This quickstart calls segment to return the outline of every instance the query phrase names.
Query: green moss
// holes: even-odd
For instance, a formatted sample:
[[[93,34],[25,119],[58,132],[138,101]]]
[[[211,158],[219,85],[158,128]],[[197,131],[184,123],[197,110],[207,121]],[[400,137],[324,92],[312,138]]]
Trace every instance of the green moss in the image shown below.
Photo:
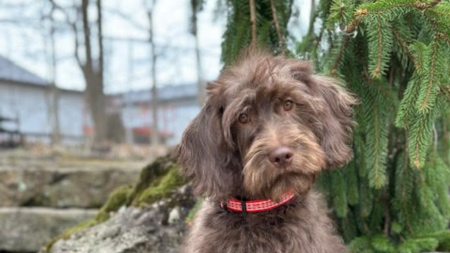
[[[110,212],[114,212],[118,210],[121,206],[126,205],[129,198],[132,192],[133,188],[129,185],[125,185],[118,188],[113,191],[110,195],[107,201],[102,208],[101,208],[96,217],[96,220],[102,222],[108,220],[110,216]]]
[[[136,198],[143,192],[148,188],[154,186],[158,183],[159,179],[167,173],[169,167],[173,167],[174,163],[169,156],[166,156],[158,158],[152,163],[141,170],[140,177],[138,183],[134,187],[133,191],[130,196],[128,200],[128,204],[134,203]]]
[[[186,182],[185,178],[179,175],[178,171],[178,167],[176,165],[172,165],[172,166],[165,175],[161,178],[157,184],[149,185],[149,187],[142,191],[133,201],[133,206],[140,206],[144,204],[151,204],[162,199],[169,197],[173,192],[176,189],[180,186],[184,185]]]

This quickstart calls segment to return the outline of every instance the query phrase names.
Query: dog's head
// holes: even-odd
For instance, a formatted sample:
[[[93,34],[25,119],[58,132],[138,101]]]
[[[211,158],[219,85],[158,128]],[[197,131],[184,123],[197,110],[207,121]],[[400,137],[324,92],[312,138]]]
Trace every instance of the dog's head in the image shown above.
[[[317,175],[322,169],[342,166],[351,158],[352,152],[348,145],[351,137],[352,115],[351,105],[355,104],[355,99],[337,84],[336,80],[313,75],[310,63],[282,57],[274,57],[262,51],[246,51],[236,65],[223,70],[217,81],[208,85],[208,98],[200,113],[188,127],[176,152],[184,173],[192,178],[195,191],[199,194],[204,194],[217,200],[224,200],[235,195],[239,195],[254,198],[270,198],[277,201],[286,191],[293,191],[298,194],[304,194],[314,182]]]

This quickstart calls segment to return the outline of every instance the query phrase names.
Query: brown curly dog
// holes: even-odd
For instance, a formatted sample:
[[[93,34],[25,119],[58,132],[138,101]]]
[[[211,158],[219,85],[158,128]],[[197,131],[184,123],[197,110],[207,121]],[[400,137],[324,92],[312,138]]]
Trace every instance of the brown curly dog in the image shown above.
[[[184,133],[182,140],[175,153],[182,168],[183,173],[191,178],[194,191],[207,198],[197,215],[183,250],[188,253],[335,253],[346,251],[343,241],[337,234],[320,195],[311,188],[319,172],[324,169],[342,166],[352,157],[352,151],[348,144],[351,138],[353,121],[351,106],[357,101],[332,79],[313,75],[310,63],[273,55],[261,50],[246,50],[234,65],[224,69],[217,80],[208,85],[208,97],[205,105]]]

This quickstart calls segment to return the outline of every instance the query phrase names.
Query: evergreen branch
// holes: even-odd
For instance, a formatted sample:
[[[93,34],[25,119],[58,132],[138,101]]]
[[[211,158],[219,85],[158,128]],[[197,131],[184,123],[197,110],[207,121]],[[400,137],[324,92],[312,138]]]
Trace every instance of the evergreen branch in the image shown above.
[[[445,121],[447,120],[442,120],[442,126],[443,146],[443,150],[449,150],[450,134],[450,132],[448,128],[448,122]],[[444,162],[448,165],[450,165],[450,157],[449,155],[445,155],[444,158]],[[450,102],[450,89],[449,91],[448,99]]]
[[[375,70],[375,75],[373,76],[377,77],[380,72],[380,67],[382,58],[383,48],[382,41],[381,26],[380,22],[377,22],[377,28],[378,46],[378,53],[377,62]]]
[[[284,54],[285,50],[285,44],[284,39],[281,33],[281,32],[277,15],[276,8],[274,2],[274,0],[270,0],[272,15],[273,15],[273,19],[278,37],[281,50],[282,54]]]
[[[450,44],[450,36],[449,38],[446,34],[442,33],[438,33],[438,37]]]
[[[380,78],[380,76],[384,74],[387,69],[393,44],[392,45],[393,35],[391,29],[391,24],[384,22],[379,16],[374,18],[366,19],[364,23],[367,23],[366,29],[368,38],[369,60],[369,69],[371,77],[375,79]]]
[[[425,11],[434,13],[436,14],[445,16],[450,15],[450,13],[445,12],[433,9],[428,9]]]
[[[427,55],[428,49],[426,45],[421,42],[414,42],[410,47],[411,53],[413,54],[417,68],[412,77],[407,84],[405,91],[398,110],[396,119],[395,123],[397,127],[404,127],[409,131],[411,127],[410,124],[414,124],[414,119],[412,118],[416,116],[417,109],[415,110],[421,86],[420,84],[424,78],[423,76],[426,71],[422,70],[427,64]]]
[[[346,195],[346,186],[343,173],[343,170],[340,170],[335,173],[332,173],[331,176],[332,190],[334,193],[332,197],[333,203],[336,210],[336,215],[337,213],[338,217],[342,218],[346,217],[348,209],[348,205]]]
[[[400,8],[411,7],[418,9],[422,11],[425,11],[435,6],[441,2],[443,0],[434,0],[430,2],[426,3],[418,1],[403,0],[404,2],[405,3],[391,4],[387,7],[383,8],[387,1],[378,1],[374,3],[364,4],[362,5],[360,9],[365,9],[363,10],[370,9],[368,10],[367,10],[367,14],[381,14],[386,12],[389,11]],[[381,7],[378,10],[377,7]],[[375,10],[370,10],[373,8]]]
[[[348,34],[352,34],[363,20],[365,15],[367,14],[367,10],[358,10],[357,13],[357,17],[346,26],[343,30],[344,32]]]
[[[428,86],[426,96],[424,100],[421,104],[422,111],[428,107],[427,105],[430,94],[432,89],[434,77],[437,52],[437,43],[434,43],[433,51],[433,55],[431,61],[431,68],[430,77],[428,81]]]
[[[386,13],[386,12],[401,8],[410,7],[418,9],[422,11],[429,11],[429,9],[435,6],[441,2],[441,0],[434,0],[428,3],[423,3],[418,1],[414,2],[410,2],[398,4],[393,4],[388,7],[382,9],[376,10],[370,10],[370,7],[376,6],[378,4],[383,4],[383,1],[379,1],[374,3],[362,4],[356,12],[355,18],[348,24],[344,30],[344,32],[349,33],[353,33],[359,25],[367,15],[377,15]]]
[[[338,54],[335,60],[332,68],[330,72],[334,74],[336,71],[338,67],[344,51],[347,46],[350,39],[351,38],[347,36],[344,41],[344,42],[341,46]]]
[[[434,144],[434,151],[437,151],[438,142],[439,138],[439,136],[438,132],[436,128],[436,124],[434,124],[433,127]]]
[[[395,169],[394,197],[393,206],[395,209],[396,215],[401,218],[400,222],[404,224],[411,234],[413,231],[410,219],[410,207],[412,200],[411,196],[413,191],[414,185],[414,175],[415,171],[409,169],[408,162],[408,155],[402,151],[399,155]],[[408,139],[407,132],[405,132],[406,139]]]
[[[450,38],[447,34],[446,36],[447,33],[441,30],[438,25],[438,21],[433,20],[433,18],[428,15],[426,11],[424,14],[425,17],[431,25],[432,27],[436,32],[436,36],[441,39],[445,40],[446,42],[450,43]],[[450,14],[445,13],[445,15],[450,15]],[[430,11],[432,10],[428,10],[428,12]]]
[[[397,112],[397,116],[395,121],[395,125],[398,127],[403,127],[407,129],[405,130],[408,130],[410,121],[411,121],[411,117],[414,112],[415,104],[415,102],[417,98],[419,90],[419,81],[417,77],[413,76],[411,80],[408,83],[402,99],[400,102],[400,104],[399,108]]]
[[[440,3],[443,0],[434,0],[428,3],[429,4],[425,3],[416,3],[419,9],[419,7],[420,5],[423,9],[420,10],[425,10],[433,7]]]
[[[390,212],[389,197],[387,191],[387,189],[384,189],[382,197],[383,205],[384,219],[385,217],[383,232],[386,237],[389,237],[390,231],[391,219]]]
[[[421,143],[418,141],[417,141],[414,148],[414,164],[416,168],[420,168],[421,167],[420,158],[420,147]],[[419,125],[418,136],[421,136],[423,133],[425,127],[425,121],[422,121],[423,123]]]
[[[366,56],[361,48],[358,47],[358,49],[356,52],[357,55],[360,61],[361,67],[362,67],[362,71],[361,75],[363,76],[367,83],[367,85],[370,85],[372,81],[368,72],[367,65]]]
[[[429,70],[428,67],[422,72],[428,77],[424,79],[425,83],[425,88],[421,87],[417,103],[419,110],[423,112],[429,110],[433,105],[436,98],[436,94],[437,88],[434,84],[435,82],[436,62],[437,62],[438,43],[436,38],[434,38],[432,46],[432,53],[430,61],[431,61]]]
[[[415,113],[415,119],[411,120],[412,124],[409,129],[408,148],[410,158],[412,165],[418,169],[422,167],[425,162],[428,149],[430,145],[433,140],[432,136],[433,132],[433,126],[438,113],[440,108],[440,103],[439,103],[430,110],[430,111],[424,114],[420,113]]]
[[[379,10],[369,11],[365,9],[367,12],[367,14],[382,14],[388,11],[389,11],[400,8],[410,7],[414,7],[414,4],[410,3],[406,3],[408,4],[403,4],[391,5],[387,8]]]
[[[358,95],[362,105],[355,110],[355,117],[359,125],[354,137],[354,165],[345,167],[343,177],[346,187],[347,213],[345,209],[342,192],[341,179],[335,175],[333,186],[326,189],[330,200],[337,207],[334,211],[345,239],[355,247],[355,238],[365,233],[372,233],[353,251],[405,252],[433,251],[437,249],[437,242],[415,240],[422,231],[437,231],[446,227],[450,216],[450,203],[448,197],[449,175],[445,175],[432,152],[444,155],[448,162],[449,137],[448,127],[450,112],[447,108],[450,103],[450,85],[447,75],[450,71],[449,51],[450,41],[450,2],[439,0],[321,0],[319,12],[322,23],[318,32],[309,37],[308,47],[303,47],[306,52],[316,47],[318,66],[323,65],[333,73],[337,72],[344,77],[350,90]],[[321,57],[321,42],[328,42],[325,57]],[[275,28],[272,24],[272,43],[277,43]],[[269,9],[265,18],[270,20],[272,15]],[[353,188],[355,181],[359,186],[356,192]],[[269,7],[270,0],[261,0]],[[395,126],[403,129],[391,127],[395,116]],[[353,32],[355,37],[347,36]]]
[[[389,116],[387,112],[388,102],[386,97],[378,91],[387,87],[384,82],[377,81],[377,85],[373,85],[368,87],[365,93],[362,101],[363,107],[363,112],[367,122],[365,126],[366,138],[366,153],[365,151],[367,165],[369,172],[368,177],[370,186],[374,188],[379,189],[385,185],[387,177],[386,174],[386,166],[388,146],[388,120]]]
[[[256,25],[256,17],[255,0],[249,0],[250,6],[250,15],[251,33],[251,45],[254,47],[256,47],[257,36]]]
[[[449,102],[450,102],[450,85],[441,85],[443,84],[439,85],[440,90],[442,94],[444,94]]]
[[[375,181],[374,185],[381,185],[380,182],[379,169],[380,171],[379,165],[376,161],[374,165],[375,167]],[[379,136],[380,132],[379,125],[379,118],[376,116],[374,118],[374,120],[375,136]],[[379,144],[379,139],[375,137],[375,141],[374,150],[377,151],[380,149]],[[375,103],[373,107],[374,114],[372,115],[377,115],[378,115],[377,110],[377,101],[375,101]],[[377,161],[378,161],[379,157],[379,152],[375,152],[375,156],[374,160]]]
[[[415,60],[411,52],[408,47],[407,43],[406,42],[400,35],[397,30],[393,27],[391,27],[392,31],[394,35],[394,36],[397,40],[403,49],[406,53],[411,62],[413,63],[417,71],[418,67],[419,66],[416,66]]]

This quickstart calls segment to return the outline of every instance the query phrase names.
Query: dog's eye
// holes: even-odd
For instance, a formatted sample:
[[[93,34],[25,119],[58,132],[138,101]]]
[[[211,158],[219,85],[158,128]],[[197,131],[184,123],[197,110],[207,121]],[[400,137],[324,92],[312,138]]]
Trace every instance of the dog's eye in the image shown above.
[[[294,102],[291,100],[286,100],[284,104],[284,109],[285,111],[289,111],[293,109],[294,105]]]
[[[246,124],[250,122],[250,117],[245,113],[241,113],[239,116],[239,122],[243,124]]]

